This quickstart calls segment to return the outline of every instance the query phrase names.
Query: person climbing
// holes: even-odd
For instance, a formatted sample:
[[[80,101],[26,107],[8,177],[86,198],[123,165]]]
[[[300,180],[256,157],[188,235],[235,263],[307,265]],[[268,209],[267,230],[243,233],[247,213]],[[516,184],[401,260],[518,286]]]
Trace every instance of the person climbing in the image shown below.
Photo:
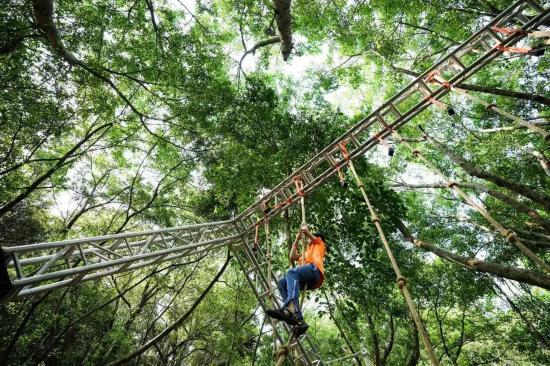
[[[284,321],[290,325],[295,326],[294,331],[295,336],[297,337],[305,333],[309,326],[305,322],[301,313],[299,301],[299,293],[300,289],[317,289],[322,285],[324,278],[324,261],[326,250],[325,240],[323,235],[319,233],[312,234],[308,229],[307,225],[304,224],[298,233],[290,251],[289,258],[293,266],[297,259],[299,264],[287,271],[286,275],[279,280],[279,289],[284,301],[282,309],[267,309],[267,315],[278,320]],[[303,255],[298,253],[298,242],[304,234],[310,241]]]

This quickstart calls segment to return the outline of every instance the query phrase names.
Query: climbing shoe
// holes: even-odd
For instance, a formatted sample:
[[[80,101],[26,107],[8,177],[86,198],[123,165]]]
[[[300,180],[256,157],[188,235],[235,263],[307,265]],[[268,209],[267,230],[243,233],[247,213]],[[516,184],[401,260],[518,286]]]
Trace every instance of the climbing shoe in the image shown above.
[[[298,321],[295,316],[289,309],[285,308],[281,309],[267,309],[266,314],[272,318],[282,321],[285,321],[287,324],[292,325],[297,325]]]
[[[301,320],[300,319],[294,328],[294,333],[295,337],[299,337],[305,333],[309,327],[307,323],[304,322],[306,321]]]

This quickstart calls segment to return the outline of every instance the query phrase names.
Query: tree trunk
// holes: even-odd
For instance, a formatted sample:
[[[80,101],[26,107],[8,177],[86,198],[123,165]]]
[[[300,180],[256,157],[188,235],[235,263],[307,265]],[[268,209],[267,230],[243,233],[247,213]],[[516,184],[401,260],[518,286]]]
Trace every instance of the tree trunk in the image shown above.
[[[514,182],[505,179],[480,168],[479,168],[469,161],[457,155],[449,148],[432,137],[427,138],[432,141],[437,150],[448,156],[451,160],[457,164],[469,174],[476,177],[490,181],[499,186],[507,189],[528,198],[544,207],[546,211],[550,212],[550,197],[540,193],[524,185]]]
[[[440,248],[432,244],[414,238],[408,229],[402,221],[397,220],[397,227],[406,239],[417,246],[423,249],[433,253],[446,260],[465,267],[471,270],[483,273],[489,273],[504,278],[540,287],[545,289],[550,290],[550,276],[535,271],[524,269],[509,265],[481,260],[474,257],[468,257],[460,256]]]
[[[395,335],[395,329],[393,316],[390,313],[389,325],[390,331],[388,340],[385,346],[384,351],[382,358],[382,361],[383,365],[386,365],[388,357],[391,352],[393,348],[394,339]]]
[[[274,9],[277,26],[279,32],[281,44],[281,51],[284,61],[288,61],[287,60],[293,48],[292,40],[291,17],[291,0],[272,0],[272,4]]]
[[[407,366],[417,366],[420,359],[420,352],[419,339],[418,330],[414,321],[412,317],[410,317],[410,327],[409,327],[411,332],[412,346],[410,355],[407,364]]]
[[[527,206],[506,194],[481,184],[462,182],[456,182],[460,187],[472,189],[487,193],[497,199],[509,205],[520,212],[524,212],[543,228],[550,233],[550,222],[544,219],[537,211],[532,208]],[[395,185],[400,187],[417,188],[424,188],[445,189],[449,188],[447,184],[439,183],[435,184],[423,184],[415,185],[401,184]]]
[[[375,366],[383,366],[381,360],[378,335],[376,331],[376,328],[370,313],[366,311],[366,317],[368,325],[370,331],[373,344],[374,358],[375,362]]]
[[[536,102],[546,105],[550,105],[550,98],[541,95],[519,92],[511,90],[506,89],[502,89],[494,87],[483,86],[465,83],[461,83],[455,86],[465,90],[473,91],[496,95]],[[391,68],[396,71],[417,78],[422,74],[409,70],[398,67],[392,65]]]

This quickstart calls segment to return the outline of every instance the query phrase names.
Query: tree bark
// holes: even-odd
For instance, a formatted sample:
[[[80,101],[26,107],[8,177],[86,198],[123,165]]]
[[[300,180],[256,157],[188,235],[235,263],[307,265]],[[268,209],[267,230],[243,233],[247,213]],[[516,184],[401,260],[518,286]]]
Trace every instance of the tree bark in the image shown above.
[[[382,358],[382,361],[383,365],[386,365],[388,357],[391,352],[393,348],[395,333],[395,329],[393,316],[390,314],[389,324],[390,328],[390,331],[388,340],[385,346],[384,351]]]
[[[159,341],[161,340],[184,323],[186,319],[190,316],[216,283],[225,271],[232,257],[228,252],[227,259],[217,274],[202,293],[195,301],[185,314],[184,314],[173,323],[148,342],[136,350],[116,361],[109,363],[108,366],[113,366],[126,364],[129,361],[145,352],[152,347]]]
[[[368,325],[370,331],[373,344],[374,357],[375,361],[375,366],[382,366],[379,346],[379,342],[378,335],[376,331],[376,328],[371,315],[369,312],[366,312],[366,317]]]
[[[550,290],[550,276],[535,271],[524,269],[509,265],[494,262],[484,261],[474,257],[466,257],[458,255],[440,248],[434,245],[415,238],[403,222],[396,219],[397,227],[406,240],[423,249],[433,253],[445,260],[455,263],[474,271],[493,274],[500,277],[528,284]]]
[[[407,364],[407,366],[417,366],[420,359],[420,352],[419,339],[418,330],[414,321],[412,317],[410,317],[410,327],[412,342],[412,347],[410,355]]]
[[[272,4],[274,9],[277,26],[279,32],[281,44],[281,51],[284,61],[288,61],[287,60],[293,48],[292,38],[291,19],[291,0],[272,0]]]
[[[539,204],[549,212],[550,212],[550,197],[540,193],[525,185],[510,181],[480,168],[479,168],[469,161],[457,155],[449,148],[432,137],[428,136],[428,139],[433,142],[433,146],[442,153],[448,156],[453,162],[457,164],[469,174],[482,179],[490,181],[499,186],[519,194]]]
[[[509,205],[520,212],[524,212],[543,228],[550,233],[550,223],[546,220],[535,210],[525,205],[506,194],[481,184],[462,182],[456,182],[460,187],[473,189],[484,192]],[[395,186],[413,188],[424,188],[445,189],[449,188],[447,184],[441,183],[437,184],[422,184],[416,185],[400,184]]]

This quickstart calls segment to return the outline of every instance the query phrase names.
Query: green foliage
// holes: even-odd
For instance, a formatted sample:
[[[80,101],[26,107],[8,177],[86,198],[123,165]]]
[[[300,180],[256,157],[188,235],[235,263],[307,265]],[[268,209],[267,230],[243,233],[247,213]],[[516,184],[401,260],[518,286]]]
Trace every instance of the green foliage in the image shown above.
[[[513,1],[386,1],[292,1],[294,52],[285,70],[277,44],[258,48],[238,70],[239,58],[256,43],[278,34],[271,1],[200,0],[191,8],[188,1],[54,1],[54,19],[64,46],[80,63],[68,62],[37,27],[31,2],[7,1],[0,6],[0,246],[8,246],[232,218],[410,81],[404,70],[422,72]],[[412,245],[403,234],[404,224],[415,237],[453,254],[485,260],[542,276],[538,269],[489,225],[481,215],[446,189],[429,187],[443,181],[423,166],[403,144],[387,139],[397,152],[390,160],[384,148],[372,150],[355,163],[396,258],[405,277],[442,365],[506,364],[541,365],[549,363],[550,319],[546,315],[550,300],[546,290],[486,273],[476,272]],[[183,263],[164,263],[99,281],[93,281],[17,302],[0,305],[0,365],[102,365],[120,358],[154,337],[186,312],[220,268],[218,252]],[[304,312],[314,346],[325,361],[365,350],[370,361],[381,365],[428,364],[378,233],[349,171],[344,171],[350,188],[342,189],[334,177],[306,198],[307,224],[327,237],[326,281],[321,290],[311,291]],[[524,195],[459,168],[445,152],[421,138],[418,126],[477,168],[545,195],[550,195],[544,163],[548,164],[548,144],[537,134],[451,92],[443,99],[458,112],[452,117],[432,107],[400,129],[400,133],[441,170],[484,206],[503,227],[512,229],[538,255],[549,263],[550,212]],[[273,333],[239,267],[235,262],[184,324],[131,363],[137,365],[267,365],[273,363]],[[500,59],[476,73],[469,83],[531,94],[548,95],[549,56]],[[287,268],[287,245],[302,220],[297,207],[272,220],[273,265],[278,276]],[[548,106],[531,101],[488,93],[474,94],[547,130]],[[299,69],[310,60],[321,61],[300,73]]]

